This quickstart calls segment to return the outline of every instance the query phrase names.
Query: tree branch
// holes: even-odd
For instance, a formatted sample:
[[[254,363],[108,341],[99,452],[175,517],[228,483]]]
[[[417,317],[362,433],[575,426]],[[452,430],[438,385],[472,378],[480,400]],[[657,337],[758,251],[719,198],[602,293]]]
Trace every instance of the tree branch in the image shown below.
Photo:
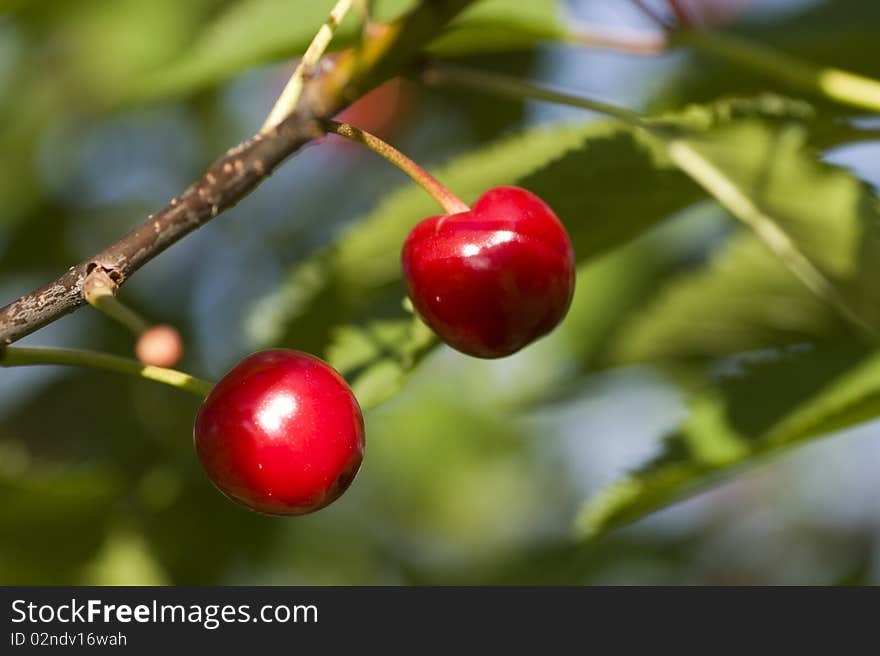
[[[342,54],[329,71],[306,82],[296,111],[277,126],[231,149],[213,164],[204,175],[159,211],[115,243],[73,267],[57,279],[0,309],[0,346],[11,343],[77,309],[85,303],[82,288],[86,276],[100,266],[118,287],[141,267],[177,241],[236,204],[268,177],[278,165],[308,142],[324,135],[321,120],[330,118],[354,100],[382,82],[413,67],[420,50],[453,18],[475,0],[422,0],[418,6],[399,19],[372,31],[358,47]]]

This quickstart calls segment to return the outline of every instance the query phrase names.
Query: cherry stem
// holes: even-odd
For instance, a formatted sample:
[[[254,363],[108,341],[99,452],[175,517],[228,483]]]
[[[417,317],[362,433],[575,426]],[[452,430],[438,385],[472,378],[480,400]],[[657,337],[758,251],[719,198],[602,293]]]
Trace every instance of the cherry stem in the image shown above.
[[[432,196],[448,214],[455,214],[470,211],[470,207],[424,169],[411,159],[378,137],[351,125],[330,120],[326,120],[323,124],[326,131],[359,143],[387,160],[409,176]]]
[[[41,365],[59,365],[82,366],[126,374],[166,384],[192,393],[202,397],[206,397],[213,387],[212,383],[173,369],[144,365],[134,360],[99,352],[75,349],[8,347],[0,350],[0,367],[7,367]]]
[[[632,125],[641,127],[645,127],[645,117],[637,112],[598,100],[570,94],[504,75],[435,62],[428,65],[422,72],[422,80],[429,85],[448,85],[520,99],[525,98],[552,102],[580,108],[611,116]]]
[[[117,298],[115,294],[118,284],[111,279],[107,273],[100,268],[96,268],[86,278],[83,284],[83,295],[85,299],[91,306],[125,326],[137,336],[149,328],[152,324]]]

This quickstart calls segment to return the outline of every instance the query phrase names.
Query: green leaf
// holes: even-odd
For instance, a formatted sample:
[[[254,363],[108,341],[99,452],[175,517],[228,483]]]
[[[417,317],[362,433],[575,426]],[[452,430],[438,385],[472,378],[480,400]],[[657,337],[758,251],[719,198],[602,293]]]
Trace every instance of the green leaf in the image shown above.
[[[127,100],[134,101],[190,93],[217,83],[255,66],[302,54],[318,29],[326,20],[335,0],[240,0],[235,2],[205,26],[198,34],[189,48],[168,65],[160,68],[140,81]],[[334,47],[352,42],[357,32],[358,22],[354,12],[349,12],[334,37]]]
[[[0,127],[0,196],[3,200],[3,211],[0,215],[0,230],[11,228],[24,218],[46,214],[57,217],[60,211],[46,178],[46,167],[40,163],[40,148],[50,141],[58,147],[58,135],[74,127],[83,137],[91,131],[90,119],[98,113],[108,110],[122,91],[141,79],[145,72],[171,61],[221,0],[122,0],[111,2],[38,2],[29,0],[16,7],[20,14],[8,19],[0,18]],[[54,153],[52,170],[62,169],[55,160],[66,158]],[[54,218],[56,222],[50,229],[60,234],[65,231]]]
[[[657,137],[672,145],[672,157],[753,228],[752,235],[741,235],[722,245],[707,264],[689,270],[664,285],[647,306],[640,307],[619,328],[604,357],[605,364],[712,358],[747,350],[840,337],[846,339],[859,338],[841,317],[856,317],[856,324],[873,324],[878,293],[875,275],[878,217],[877,200],[870,190],[846,171],[821,164],[805,145],[806,127],[815,128],[810,107],[772,97],[763,97],[750,103],[740,100],[693,107],[673,118],[673,132],[657,131]],[[783,120],[757,122],[749,116],[757,102],[763,117]],[[786,118],[812,121],[792,125]],[[813,292],[802,283],[812,282]]]
[[[655,131],[667,144],[669,155],[684,171],[717,199],[725,208],[751,228],[765,243],[808,287],[852,321],[874,333],[880,326],[880,205],[869,188],[846,171],[820,162],[807,147],[808,134],[805,126],[798,123],[781,124],[747,118],[707,130],[672,132]]]
[[[101,467],[67,467],[30,463],[26,455],[22,472],[9,472],[13,443],[4,440],[0,445],[4,461],[0,478],[0,573],[7,585],[19,582],[40,582],[44,584],[78,583],[70,574],[93,557],[107,529],[108,518],[118,502],[122,487],[112,471]]]
[[[240,0],[219,15],[202,30],[189,48],[172,62],[142,79],[128,97],[129,102],[190,93],[216,84],[253,67],[301,55],[319,27],[324,23],[333,5],[333,0]],[[525,3],[508,0],[490,0],[477,3],[455,20],[429,49],[445,55],[462,55],[531,49],[541,40],[560,37],[562,33],[557,17],[557,1],[541,0]],[[350,12],[338,29],[331,47],[336,50],[353,44],[359,35],[359,22],[355,12]],[[385,0],[378,4],[379,18],[394,18],[414,5],[413,0]]]
[[[459,56],[490,52],[502,52],[533,48],[543,41],[568,39],[566,29],[561,20],[559,3],[555,0],[531,0],[527,2],[518,2],[510,0],[484,0],[475,4],[450,24],[449,29],[431,44],[429,49],[432,53],[447,56]]]
[[[774,20],[768,20],[766,16],[734,26],[731,30],[733,34],[773,48],[790,55],[818,64],[837,67],[867,75],[880,75],[880,59],[864,56],[876,43],[876,27],[880,19],[880,4],[861,0],[836,0],[808,4],[800,11],[784,13]],[[671,81],[658,86],[658,93],[653,105],[657,107],[677,107],[685,103],[709,101],[722,95],[751,94],[772,89],[785,90],[784,84],[756,72],[693,49],[691,57],[676,70]],[[846,108],[829,105],[822,109],[840,112]]]
[[[748,349],[789,345],[785,349],[758,352],[766,361],[738,363],[747,373],[726,378],[693,402],[691,419],[666,440],[658,457],[587,502],[576,524],[581,535],[592,538],[613,527],[635,519],[706,487],[716,479],[779,449],[876,417],[880,411],[877,389],[880,378],[880,356],[866,353],[865,339],[842,326],[839,317],[844,317],[873,336],[878,326],[878,201],[865,185],[843,170],[822,164],[806,147],[806,127],[746,119],[701,130],[685,129],[679,135],[656,133],[669,145],[671,158],[757,235],[733,239],[709,265],[672,283],[651,307],[619,337],[616,349],[620,360],[716,357]],[[839,310],[838,318],[829,315],[822,303]]]
[[[745,351],[827,339],[832,335],[845,334],[846,328],[825,302],[813,293],[752,233],[742,232],[725,241],[704,265],[681,274],[664,285],[646,307],[639,308],[620,326],[605,358],[608,364],[717,358]]]
[[[880,353],[863,351],[857,347],[834,344],[806,352],[796,351],[775,354],[768,360],[741,364],[746,373],[725,379],[693,402],[691,418],[677,431],[665,440],[662,451],[655,459],[602,491],[586,502],[576,522],[578,534],[584,538],[595,538],[612,529],[694,494],[744,466],[754,464],[764,457],[834,431],[856,425],[880,415]]]
[[[377,406],[398,391],[414,367],[437,342],[432,331],[416,317],[406,319],[396,319],[370,322],[365,325],[344,325],[335,328],[326,353],[327,361],[350,381],[352,389],[362,408],[367,409]]]

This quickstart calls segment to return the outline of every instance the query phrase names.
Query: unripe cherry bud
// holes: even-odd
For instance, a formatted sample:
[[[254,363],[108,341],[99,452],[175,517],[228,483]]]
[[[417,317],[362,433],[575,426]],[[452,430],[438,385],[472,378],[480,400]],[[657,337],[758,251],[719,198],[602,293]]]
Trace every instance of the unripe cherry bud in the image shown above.
[[[183,354],[183,341],[178,331],[172,326],[165,324],[158,324],[147,329],[139,335],[135,348],[136,357],[144,364],[161,367],[172,367],[178,363]]]

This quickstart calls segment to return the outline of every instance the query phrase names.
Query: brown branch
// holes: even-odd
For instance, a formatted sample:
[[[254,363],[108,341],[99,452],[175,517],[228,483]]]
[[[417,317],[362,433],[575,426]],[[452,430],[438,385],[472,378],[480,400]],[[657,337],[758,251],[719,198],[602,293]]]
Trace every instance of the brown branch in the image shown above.
[[[401,18],[371,31],[360,46],[341,55],[330,70],[306,83],[296,112],[276,127],[233,148],[214,163],[203,176],[159,211],[118,241],[70,269],[57,279],[0,309],[0,346],[14,342],[85,304],[82,288],[86,276],[99,266],[119,286],[141,267],[177,241],[236,204],[267,178],[278,165],[308,142],[324,135],[321,120],[330,118],[354,100],[382,82],[411,68],[423,46],[439,33],[445,24],[475,0],[423,0],[418,6]]]

